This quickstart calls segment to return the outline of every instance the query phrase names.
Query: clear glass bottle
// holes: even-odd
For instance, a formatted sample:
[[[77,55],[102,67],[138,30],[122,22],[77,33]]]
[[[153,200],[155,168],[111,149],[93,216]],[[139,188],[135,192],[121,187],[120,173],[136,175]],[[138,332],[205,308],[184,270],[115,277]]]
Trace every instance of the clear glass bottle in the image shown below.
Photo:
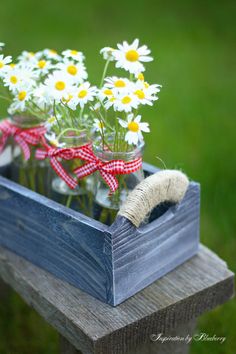
[[[92,216],[92,198],[91,189],[93,189],[93,176],[90,176],[79,181],[78,186],[74,189],[70,189],[63,179],[61,179],[51,168],[52,178],[52,199],[73,209],[81,212],[88,216]],[[75,135],[72,133],[66,134],[61,137],[59,142],[63,144],[63,148],[74,148],[82,146],[89,143],[89,139],[87,135],[86,131],[82,131],[80,135]],[[74,178],[77,179],[76,175],[73,172],[74,169],[85,163],[76,157],[75,159],[69,160],[61,159],[60,162],[65,170]]]
[[[97,206],[95,214],[96,219],[108,225],[112,224],[115,218],[117,213],[121,206],[125,201],[127,197],[129,192],[135,188],[137,184],[138,184],[144,179],[144,175],[142,167],[136,171],[129,174],[119,175],[115,175],[119,183],[119,187],[114,193],[110,193],[110,189],[102,177],[99,171],[96,172],[95,177],[95,187],[94,194],[95,202]],[[97,145],[96,143],[93,149],[95,154],[100,160],[104,162],[108,162],[112,160],[123,160],[127,162],[134,160],[138,158],[142,157],[143,151],[144,143],[140,143],[138,146],[131,151],[127,152],[116,152],[102,149],[101,144]]]
[[[24,156],[21,149],[12,136],[11,141],[12,162],[11,175],[11,179],[16,182],[34,191],[46,196],[49,196],[50,192],[50,184],[49,165],[46,160],[40,161],[35,159],[35,151],[39,146],[30,145],[30,160],[25,160]],[[26,129],[34,128],[41,125],[42,121],[37,118],[32,116],[20,115],[16,115],[11,117],[11,123],[17,127],[21,129]]]

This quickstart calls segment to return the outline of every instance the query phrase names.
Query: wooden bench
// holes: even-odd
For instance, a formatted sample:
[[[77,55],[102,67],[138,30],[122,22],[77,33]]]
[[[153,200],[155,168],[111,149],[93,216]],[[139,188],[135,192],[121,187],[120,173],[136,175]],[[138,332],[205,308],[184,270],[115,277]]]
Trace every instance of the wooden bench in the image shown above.
[[[188,344],[184,342],[170,342],[163,344],[154,337],[161,333],[166,336],[185,336],[193,333],[197,317],[230,299],[233,295],[234,287],[234,275],[227,267],[226,263],[204,246],[201,246],[199,253],[191,259],[147,288],[115,308],[104,304],[76,288],[58,279],[4,248],[0,248],[0,276],[4,282],[8,284],[49,323],[60,333],[60,349],[62,354],[133,354],[176,353],[183,354],[188,352]]]

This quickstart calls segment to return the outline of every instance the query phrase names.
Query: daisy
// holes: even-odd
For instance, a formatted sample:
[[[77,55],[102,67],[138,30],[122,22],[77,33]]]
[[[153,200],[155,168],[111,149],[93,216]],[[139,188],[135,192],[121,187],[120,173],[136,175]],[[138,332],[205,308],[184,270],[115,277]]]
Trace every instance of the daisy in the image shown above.
[[[1,53],[0,58],[0,76],[1,78],[5,71],[9,68],[8,64],[11,63],[12,59],[12,57],[10,56],[8,56],[4,58],[4,57]]]
[[[69,60],[65,60],[65,62],[58,63],[56,67],[59,69],[71,78],[73,82],[77,83],[81,83],[85,81],[88,77],[88,75],[86,71],[86,69],[83,63],[74,63],[73,61]]]
[[[101,134],[105,128],[104,123],[100,120],[96,118],[94,120],[93,126],[95,129],[95,131],[99,131]]]
[[[48,77],[45,81],[45,86],[46,86],[51,97],[57,102],[61,101],[63,97],[64,97],[69,93],[70,93],[72,89],[72,85],[71,81],[65,74],[60,71],[56,71],[51,74]]]
[[[126,89],[127,90],[131,87],[132,83],[126,78],[120,78],[113,76],[114,77],[109,77],[105,78],[105,84],[104,86],[110,89],[114,89],[114,90],[118,91]]]
[[[50,93],[48,89],[45,85],[41,83],[40,85],[33,90],[33,99],[36,104],[41,108],[44,109],[47,107],[48,107],[52,106],[53,102]]]
[[[49,143],[53,146],[59,148],[63,148],[65,145],[65,143],[61,143],[59,142],[57,137],[55,133],[51,132],[52,133],[46,133],[45,136]]]
[[[53,115],[48,118],[44,125],[45,125],[45,126],[48,131],[54,126],[58,123],[56,122],[61,119],[61,115],[57,114],[57,117],[53,116]]]
[[[102,101],[105,99],[109,99],[114,97],[114,93],[113,90],[104,86],[103,88],[99,90],[98,94],[98,98]]]
[[[116,67],[119,68],[123,68],[131,73],[136,74],[144,71],[145,69],[142,63],[140,62],[148,62],[153,60],[153,58],[147,55],[151,54],[149,49],[145,45],[140,47],[139,46],[139,40],[135,39],[132,44],[129,45],[125,40],[123,44],[119,44],[117,45],[118,49],[115,50],[113,54],[115,58],[116,62]]]
[[[82,109],[86,103],[90,101],[93,101],[95,96],[97,95],[97,88],[94,86],[90,86],[90,82],[86,82],[82,84],[72,92],[73,98],[67,103],[68,107],[72,109],[74,111],[79,104]]]
[[[32,91],[29,89],[25,88],[20,90],[16,93],[12,103],[9,108],[8,111],[9,114],[12,114],[19,111],[21,112],[25,111],[26,107],[26,103],[29,101],[32,96]]]
[[[42,59],[38,60],[37,60],[35,64],[35,67],[34,67],[37,73],[44,75],[48,73],[50,69],[54,68],[53,67],[52,63],[48,60]]]
[[[29,64],[30,62],[35,60],[35,54],[34,52],[24,51],[18,56],[17,60],[21,63],[24,64],[28,62]]]
[[[63,51],[62,54],[65,58],[70,58],[74,59],[74,60],[79,62],[83,62],[83,61],[85,58],[83,53],[76,50],[71,50],[70,49]]]
[[[155,85],[150,85],[147,83],[143,81],[137,81],[134,87],[134,91],[133,92],[137,97],[139,101],[139,103],[144,105],[146,104],[151,106],[153,105],[153,101],[157,100],[158,98],[156,95],[157,92],[160,92],[160,89],[161,85],[153,84]]]
[[[139,102],[139,101],[136,95],[132,94],[123,93],[116,96],[114,96],[113,106],[115,111],[120,111],[129,112],[133,109],[137,109]]]
[[[47,59],[52,60],[60,61],[61,60],[61,56],[58,54],[56,50],[52,49],[44,49],[43,52],[44,55]]]
[[[150,132],[149,125],[148,123],[141,122],[141,115],[139,115],[134,118],[134,114],[129,114],[126,121],[123,120],[118,118],[120,124],[123,128],[127,128],[129,130],[128,131],[125,136],[125,142],[126,140],[130,146],[132,144],[137,145],[139,141],[143,140],[142,130],[144,132]]]
[[[115,49],[110,47],[105,47],[100,50],[100,54],[102,54],[104,59],[107,60],[114,61],[115,59],[113,55],[113,53]]]
[[[20,70],[14,67],[10,70],[9,70],[5,73],[3,81],[5,86],[9,88],[9,90],[14,92],[19,89],[19,88],[22,84],[23,77],[22,76]]]

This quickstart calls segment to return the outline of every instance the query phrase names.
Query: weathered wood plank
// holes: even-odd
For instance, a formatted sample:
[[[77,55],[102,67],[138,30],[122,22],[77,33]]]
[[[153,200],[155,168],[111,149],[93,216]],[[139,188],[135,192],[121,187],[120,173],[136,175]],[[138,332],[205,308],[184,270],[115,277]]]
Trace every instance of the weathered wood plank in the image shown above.
[[[199,252],[196,256],[117,307],[113,308],[99,301],[80,290],[54,277],[50,274],[3,248],[0,248],[0,276],[7,282],[33,307],[53,326],[79,350],[84,354],[125,354],[135,348],[150,342],[150,335],[154,333],[167,333],[180,325],[188,322],[205,312],[223,303],[233,296],[233,273],[228,270],[225,263],[205,247],[201,247]]]

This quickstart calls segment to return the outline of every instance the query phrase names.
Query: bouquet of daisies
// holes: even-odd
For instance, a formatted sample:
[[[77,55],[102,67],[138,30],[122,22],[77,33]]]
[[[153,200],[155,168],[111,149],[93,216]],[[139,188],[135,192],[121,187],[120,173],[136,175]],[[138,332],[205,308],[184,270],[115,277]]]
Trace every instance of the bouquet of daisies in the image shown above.
[[[64,195],[68,193],[67,206],[73,206],[73,198],[79,198],[87,192],[92,193],[95,202],[103,208],[117,211],[126,198],[129,191],[143,179],[142,166],[142,157],[144,142],[143,134],[150,131],[148,122],[143,122],[140,110],[144,105],[152,106],[157,99],[161,86],[156,84],[151,84],[146,81],[144,75],[145,68],[144,64],[153,60],[146,45],[139,46],[139,40],[135,39],[131,45],[125,41],[116,48],[105,47],[100,52],[106,62],[99,87],[94,86],[89,83],[84,54],[76,50],[65,50],[59,54],[53,50],[47,49],[34,53],[25,51],[13,62],[11,56],[0,55],[0,98],[4,99],[9,102],[8,112],[11,118],[0,123],[0,129],[1,135],[0,146],[4,146],[8,137],[12,136],[15,141],[22,149],[26,160],[29,155],[24,150],[26,145],[37,146],[33,157],[34,161],[48,161],[57,176],[50,183],[55,191]],[[113,74],[115,69],[123,69],[126,75],[122,76]],[[100,217],[105,219],[101,210]],[[113,75],[107,75],[110,70]]]

